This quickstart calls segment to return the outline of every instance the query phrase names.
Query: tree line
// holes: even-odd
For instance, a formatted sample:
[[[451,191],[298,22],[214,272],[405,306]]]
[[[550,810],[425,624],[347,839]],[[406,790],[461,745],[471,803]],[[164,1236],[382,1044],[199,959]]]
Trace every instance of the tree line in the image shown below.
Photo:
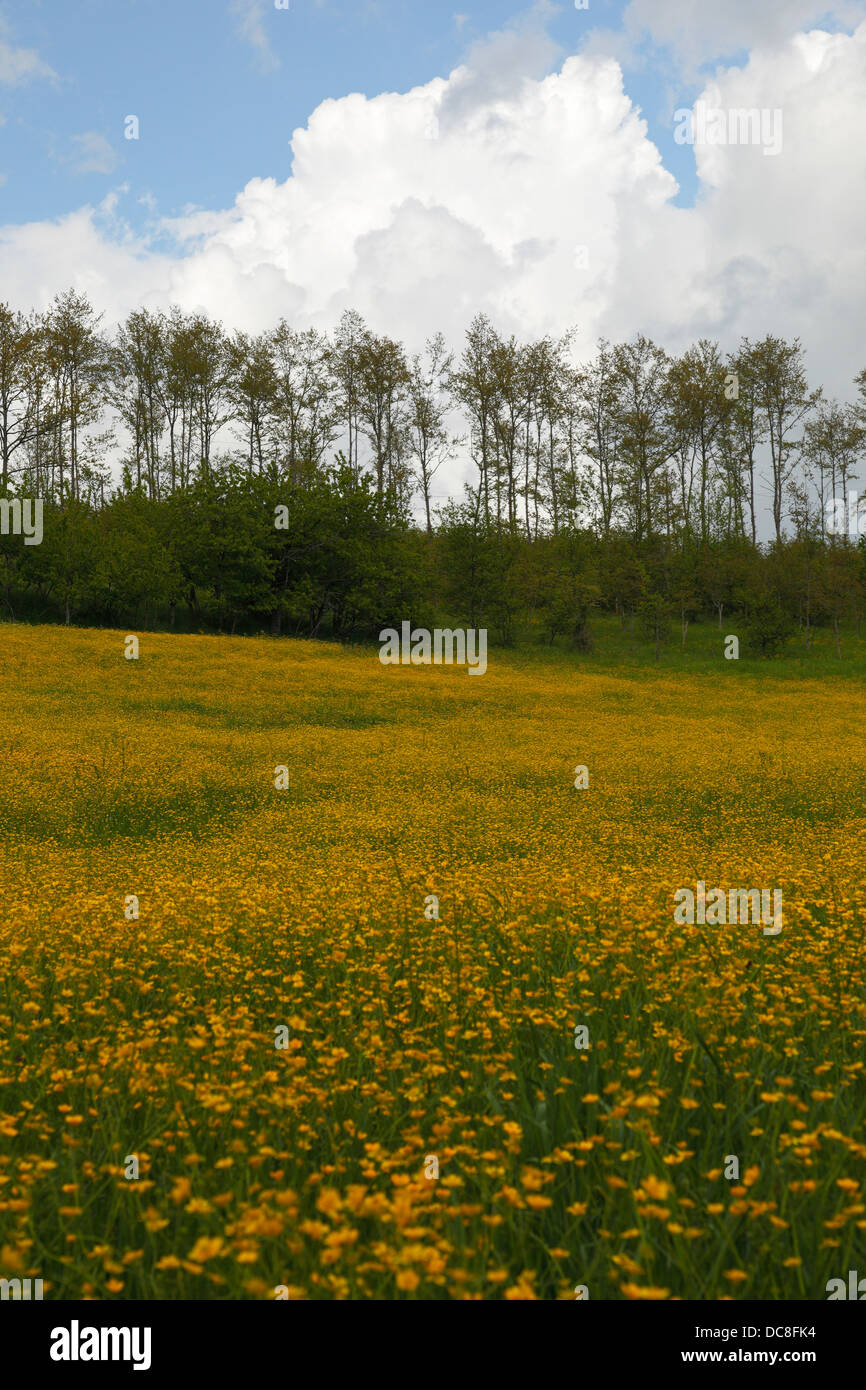
[[[457,353],[437,334],[415,356],[347,310],[332,335],[279,323],[262,334],[230,333],[207,315],[137,309],[110,335],[85,295],[69,290],[41,314],[0,304],[0,496],[44,498],[43,544],[22,548],[20,536],[0,534],[7,616],[175,624],[360,636],[406,616],[439,615],[490,627],[506,642],[528,621],[544,635],[589,644],[591,609],[606,606],[659,637],[673,613],[683,636],[695,617],[743,610],[773,644],[790,624],[833,623],[839,651],[841,626],[861,611],[864,551],[855,529],[828,525],[850,492],[866,449],[866,369],[855,378],[852,401],[834,401],[808,382],[802,343],[769,335],[727,354],[705,337],[677,357],[641,334],[625,344],[601,341],[588,363],[572,361],[573,333],[524,343],[500,335],[485,314],[475,316]],[[460,453],[472,460],[464,497],[437,504],[436,477]],[[762,526],[762,489],[767,488],[770,527]]]

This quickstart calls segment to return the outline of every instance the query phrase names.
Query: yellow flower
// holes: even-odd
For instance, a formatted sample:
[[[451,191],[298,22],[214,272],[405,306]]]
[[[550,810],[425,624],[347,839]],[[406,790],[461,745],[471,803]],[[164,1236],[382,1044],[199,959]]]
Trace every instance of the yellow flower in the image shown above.
[[[219,1255],[224,1245],[224,1237],[200,1237],[186,1258],[197,1263],[203,1263]]]
[[[517,1284],[513,1285],[504,1291],[504,1298],[509,1301],[537,1301],[537,1296],[530,1283],[522,1277]]]
[[[664,1201],[671,1190],[671,1184],[657,1178],[651,1174],[642,1180],[641,1186],[642,1192],[639,1190],[638,1195],[645,1195],[657,1200]]]
[[[342,1206],[342,1202],[338,1191],[332,1188],[324,1188],[320,1193],[315,1204],[317,1210],[324,1214],[332,1217],[337,1215],[340,1211]]]

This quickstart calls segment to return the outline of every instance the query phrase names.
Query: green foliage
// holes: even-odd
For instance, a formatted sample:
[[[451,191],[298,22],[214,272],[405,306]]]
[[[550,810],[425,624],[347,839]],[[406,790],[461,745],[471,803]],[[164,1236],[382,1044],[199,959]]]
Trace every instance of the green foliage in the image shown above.
[[[644,601],[638,610],[638,625],[640,634],[654,643],[657,661],[660,646],[668,641],[670,636],[670,606],[660,594],[653,594]]]
[[[587,653],[597,647],[595,628],[609,646],[614,629],[601,618],[616,615],[632,660],[641,643],[651,642],[656,662],[670,639],[671,621],[676,618],[683,648],[695,641],[701,624],[743,635],[743,654],[778,658],[798,625],[810,652],[820,628],[832,628],[837,660],[849,654],[841,632],[862,625],[866,570],[865,547],[799,536],[761,548],[740,536],[706,542],[657,536],[638,541],[621,530],[602,536],[576,524],[530,538],[519,524],[497,527],[470,493],[464,501],[446,504],[431,535],[414,525],[394,496],[338,454],[334,464],[290,481],[274,466],[258,474],[231,460],[154,501],[138,483],[121,488],[99,505],[72,499],[44,504],[42,544],[26,545],[19,534],[0,535],[0,582],[6,620],[22,620],[300,636],[355,641],[375,640],[382,628],[401,625],[487,628],[492,646],[515,646],[528,640]]]
[[[777,656],[782,652],[793,631],[794,625],[792,620],[777,601],[767,598],[757,603],[751,613],[745,631],[745,642],[748,650],[763,657]]]

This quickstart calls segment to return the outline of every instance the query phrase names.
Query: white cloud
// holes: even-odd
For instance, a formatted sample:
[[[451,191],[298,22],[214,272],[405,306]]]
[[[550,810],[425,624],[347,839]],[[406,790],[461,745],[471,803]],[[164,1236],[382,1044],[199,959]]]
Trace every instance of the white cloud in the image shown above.
[[[237,19],[237,32],[253,49],[259,66],[263,72],[273,71],[280,66],[279,58],[272,50],[264,22],[265,14],[273,11],[273,4],[265,0],[231,0],[230,9]]]
[[[251,326],[274,317],[270,273],[264,300],[251,293],[252,281],[270,271],[282,280],[283,294],[310,321],[329,323],[344,305],[354,304],[383,328],[417,340],[438,324],[458,337],[475,309],[488,308],[513,331],[545,331],[586,314],[586,292],[603,300],[602,286],[613,279],[621,250],[616,237],[630,199],[647,215],[674,193],[675,187],[624,92],[617,64],[571,58],[559,74],[538,81],[515,76],[510,95],[502,85],[488,86],[484,66],[466,69],[402,95],[388,94],[369,100],[359,95],[323,103],[293,139],[294,176],[283,183],[258,179],[247,185],[230,214],[194,214],[171,223],[175,234],[197,239],[190,261],[178,264],[178,282],[220,285],[223,298],[233,277],[243,285],[238,307]],[[572,269],[574,243],[587,242],[595,247],[591,272],[578,283]]]
[[[783,149],[777,157],[764,157],[760,148],[738,145],[696,147],[697,168],[705,190],[691,222],[701,233],[702,248],[692,268],[686,293],[692,332],[708,321],[721,332],[773,330],[788,335],[800,334],[818,370],[834,378],[834,389],[844,390],[855,368],[866,364],[860,328],[866,314],[866,261],[863,250],[866,221],[866,115],[862,96],[866,83],[866,22],[851,36],[814,31],[794,37],[779,52],[759,51],[743,69],[732,69],[717,78],[711,98],[724,108],[779,107],[783,118]]]
[[[98,173],[107,174],[112,172],[118,161],[117,153],[107,139],[98,132],[90,131],[71,137],[71,152],[64,157],[64,162],[69,163],[73,171],[78,174]]]
[[[534,14],[530,14],[528,21],[490,36],[471,45],[465,63],[453,72],[438,111],[440,125],[447,124],[457,127],[463,119],[479,113],[486,119],[495,114],[496,104],[501,101],[512,102],[524,81],[538,80],[549,73],[559,48],[538,24]]]
[[[611,54],[634,66],[651,61],[657,69],[662,59],[659,50],[666,50],[681,83],[692,83],[700,68],[711,61],[760,48],[778,48],[795,34],[830,18],[847,29],[855,28],[866,16],[865,0],[726,0],[723,5],[701,0],[630,0],[623,13],[620,31],[591,30],[584,52]]]
[[[146,244],[113,231],[92,208],[86,207],[61,218],[0,228],[0,259],[11,284],[23,277],[14,299],[19,308],[47,307],[56,293],[70,286],[88,294],[98,310],[105,311],[107,320],[114,322],[137,303],[163,303],[162,287],[169,282],[172,262],[148,249]]]
[[[51,67],[41,59],[34,49],[16,48],[4,42],[0,42],[0,84],[16,86],[40,78],[54,79],[57,75]]]
[[[589,354],[599,334],[620,340],[643,330],[674,351],[705,334],[732,348],[742,334],[802,336],[813,380],[840,394],[866,362],[861,326],[866,319],[866,121],[862,96],[866,83],[866,23],[852,35],[811,32],[754,53],[746,66],[716,72],[712,99],[725,106],[782,108],[784,140],[780,155],[768,159],[758,147],[737,145],[694,148],[702,191],[694,208],[673,206],[676,184],[627,94],[616,61],[586,54],[566,59],[558,72],[527,77],[525,68],[542,62],[538,50],[514,59],[509,85],[486,75],[483,50],[454,74],[408,92],[324,101],[292,138],[293,172],[288,180],[253,179],[228,210],[194,211],[158,226],[161,241],[132,236],[122,223],[123,197],[53,222],[0,228],[0,256],[20,304],[43,304],[68,283],[85,290],[110,322],[140,303],[202,308],[231,325],[258,331],[282,314],[299,326],[333,327],[342,307],[357,307],[377,330],[401,337],[414,351],[439,327],[457,348],[471,315],[486,310],[502,330],[525,338],[578,325],[578,351]],[[576,247],[587,247],[586,269],[575,267]],[[173,254],[160,250],[168,233],[177,240]]]

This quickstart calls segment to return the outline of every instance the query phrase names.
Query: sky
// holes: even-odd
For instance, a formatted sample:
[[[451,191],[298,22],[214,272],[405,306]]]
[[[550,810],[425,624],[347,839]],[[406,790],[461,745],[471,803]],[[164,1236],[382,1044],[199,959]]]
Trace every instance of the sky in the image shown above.
[[[421,4],[398,0],[0,0],[0,301],[41,309],[70,285],[87,293],[109,327],[139,305],[203,310],[233,328],[259,331],[284,316],[295,326],[331,329],[347,306],[415,351],[438,329],[457,347],[473,314],[484,310],[502,332],[524,339],[576,329],[575,354],[587,358],[600,335],[615,341],[646,332],[674,353],[704,335],[729,347],[769,332],[803,339],[812,383],[845,400],[866,355],[866,3],[852,0],[834,6],[797,0],[608,0],[514,3]],[[694,119],[691,143],[684,112],[722,112],[722,127]],[[739,109],[761,113],[747,138],[729,115]]]

